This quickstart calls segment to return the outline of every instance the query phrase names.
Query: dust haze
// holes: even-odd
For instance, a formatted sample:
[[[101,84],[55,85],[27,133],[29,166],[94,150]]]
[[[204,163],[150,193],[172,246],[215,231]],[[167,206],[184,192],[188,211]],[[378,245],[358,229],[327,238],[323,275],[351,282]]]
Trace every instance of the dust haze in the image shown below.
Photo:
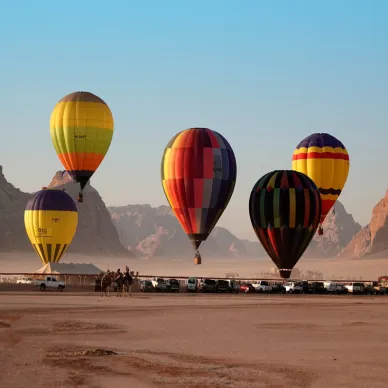
[[[103,271],[109,270],[123,269],[127,264],[132,270],[139,271],[139,275],[178,276],[221,277],[227,277],[231,274],[237,277],[255,278],[268,277],[275,266],[270,258],[227,258],[203,257],[202,265],[194,265],[192,257],[173,258],[153,257],[122,258],[118,257],[98,257],[73,254],[69,253],[60,261],[64,263],[92,263]],[[322,279],[350,279],[373,280],[380,276],[388,273],[388,257],[377,257],[358,259],[344,259],[334,258],[318,259],[302,257],[297,264],[293,273],[293,277],[307,276],[308,271],[322,273]],[[35,254],[11,252],[13,253],[0,253],[0,272],[27,273],[34,272],[43,266]]]

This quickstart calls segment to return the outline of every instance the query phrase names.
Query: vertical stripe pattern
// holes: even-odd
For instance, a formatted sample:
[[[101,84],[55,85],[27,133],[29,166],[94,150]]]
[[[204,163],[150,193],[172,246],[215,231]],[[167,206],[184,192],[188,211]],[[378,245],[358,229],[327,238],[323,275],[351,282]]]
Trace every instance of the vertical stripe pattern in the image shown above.
[[[308,246],[318,227],[321,213],[321,201],[318,189],[313,181],[307,176],[299,172],[287,170],[275,170],[265,175],[257,181],[252,190],[249,201],[249,210],[251,222],[258,239],[279,270],[283,278],[288,278],[293,268]]]
[[[35,193],[32,198],[28,201],[25,208],[24,217],[26,232],[34,249],[44,264],[51,262],[58,262],[66,251],[72,240],[75,234],[78,222],[78,210],[72,198],[65,192],[61,190],[47,189]]]
[[[161,163],[161,179],[165,195],[173,211],[181,225],[196,249],[208,237],[230,200],[235,186],[237,169],[235,155],[227,140],[220,134],[215,131],[205,128],[191,128],[180,132],[171,139],[164,151]]]

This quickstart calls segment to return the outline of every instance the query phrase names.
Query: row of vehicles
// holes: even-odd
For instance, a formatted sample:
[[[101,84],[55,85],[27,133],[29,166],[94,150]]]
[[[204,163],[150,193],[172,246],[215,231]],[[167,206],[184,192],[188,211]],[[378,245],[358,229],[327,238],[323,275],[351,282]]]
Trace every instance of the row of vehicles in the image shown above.
[[[211,279],[204,279],[198,280],[195,278],[189,278],[186,286],[187,292],[220,292],[243,293],[286,293],[291,294],[295,293],[304,294],[346,294],[350,293],[356,295],[379,295],[388,294],[388,277],[385,282],[380,279],[377,282],[369,283],[356,282],[344,283],[329,281],[299,281],[277,282],[264,280],[248,282],[221,279],[217,280]]]
[[[202,279],[198,279],[194,277],[189,278],[185,286],[187,292],[231,293],[277,293],[330,294],[337,294],[372,295],[381,295],[388,294],[388,276],[379,277],[378,281],[365,283],[361,282],[353,282],[343,283],[331,281],[288,281],[284,283],[280,281],[259,280],[250,282],[239,281],[232,279],[219,279],[217,280],[208,278]],[[153,279],[140,281],[140,290],[144,292],[179,292],[183,286],[178,279],[166,279],[159,277]],[[62,292],[65,288],[65,283],[57,280],[54,276],[47,276],[42,279],[36,280],[25,277],[21,278],[16,281],[17,284],[31,284],[39,287],[42,292],[48,289],[56,290]]]

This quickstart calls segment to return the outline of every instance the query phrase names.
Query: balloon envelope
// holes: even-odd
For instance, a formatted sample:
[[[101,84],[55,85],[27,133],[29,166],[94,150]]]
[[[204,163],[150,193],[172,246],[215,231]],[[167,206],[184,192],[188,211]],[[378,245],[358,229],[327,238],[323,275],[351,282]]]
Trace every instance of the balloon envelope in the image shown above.
[[[95,172],[101,163],[109,149],[113,135],[114,123],[112,114],[107,104],[100,98],[89,92],[76,92],[63,97],[56,105],[52,113],[50,121],[50,133],[55,150],[62,164],[75,181],[80,183],[81,188],[81,192],[91,177]]]
[[[78,222],[78,213],[76,205],[72,198],[65,192],[61,190],[49,189],[36,192],[27,203],[24,214],[24,219],[26,231],[32,245],[43,263],[54,262],[59,262],[59,261],[69,246],[75,234]]]
[[[164,191],[168,201],[183,229],[191,241],[195,249],[199,247],[202,241],[206,240],[229,202],[235,186],[237,169],[235,155],[227,140],[218,132],[205,128],[191,128],[180,132],[172,138],[165,148],[161,164],[161,178]]]
[[[326,216],[338,198],[345,185],[348,175],[350,166],[348,153],[343,143],[333,136],[326,133],[314,133],[303,140],[298,144],[294,152],[292,160],[292,169],[303,173],[310,177],[315,183],[319,189],[322,202],[322,211],[320,223],[324,221]]]
[[[314,182],[304,174],[295,171],[285,170],[276,170],[268,173],[258,180],[252,189],[249,201],[249,210],[251,222],[258,239],[279,270],[282,278],[289,278],[293,268],[308,246],[315,233],[318,226],[321,213],[321,201],[318,190]]]

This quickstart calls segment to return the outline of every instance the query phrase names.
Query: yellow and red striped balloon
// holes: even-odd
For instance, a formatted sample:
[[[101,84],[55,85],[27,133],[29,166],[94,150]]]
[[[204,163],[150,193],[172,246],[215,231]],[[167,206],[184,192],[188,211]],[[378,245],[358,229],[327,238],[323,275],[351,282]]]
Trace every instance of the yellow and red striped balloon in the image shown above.
[[[304,173],[313,180],[319,189],[322,202],[322,209],[320,223],[322,224],[331,209],[341,193],[345,185],[348,175],[350,166],[348,152],[342,142],[333,136],[327,133],[314,133],[300,142],[293,153],[292,164],[292,169]],[[323,233],[321,225],[319,229],[319,234]]]
[[[90,178],[95,172],[103,160],[110,146],[112,140],[114,128],[114,120],[110,109],[106,103],[100,98],[93,94],[88,92],[76,92],[63,97],[57,104],[52,113],[50,121],[50,131],[53,144],[56,152],[63,166],[76,182],[80,183],[81,190],[78,199],[79,203],[83,201],[83,190]]]

